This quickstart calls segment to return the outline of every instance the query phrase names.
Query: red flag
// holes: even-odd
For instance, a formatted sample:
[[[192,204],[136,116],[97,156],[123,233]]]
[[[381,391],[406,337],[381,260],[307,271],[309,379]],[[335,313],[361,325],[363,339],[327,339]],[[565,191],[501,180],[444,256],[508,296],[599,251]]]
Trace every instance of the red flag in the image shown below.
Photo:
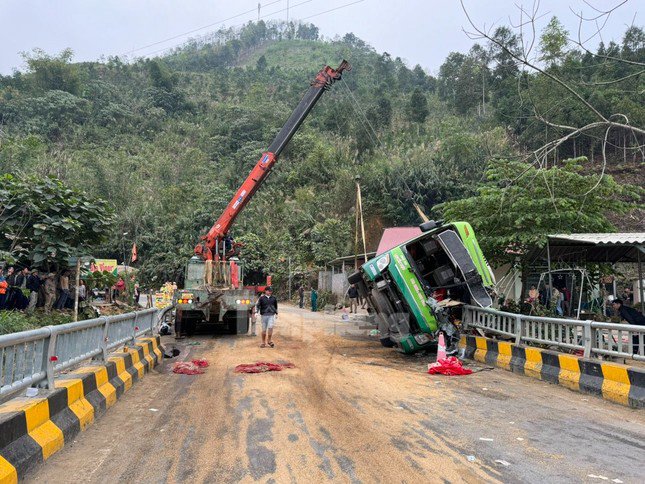
[[[137,251],[136,243],[133,243],[131,255],[131,262],[135,262],[136,261],[138,256]]]

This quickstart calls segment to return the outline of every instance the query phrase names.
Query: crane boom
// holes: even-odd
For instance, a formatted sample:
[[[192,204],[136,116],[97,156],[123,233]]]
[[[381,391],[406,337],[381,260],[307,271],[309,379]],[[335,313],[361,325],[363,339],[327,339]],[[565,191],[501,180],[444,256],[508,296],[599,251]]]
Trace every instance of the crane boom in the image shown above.
[[[204,259],[211,260],[218,257],[218,245],[227,233],[237,217],[267,177],[277,159],[322,95],[334,82],[341,79],[342,72],[351,70],[351,65],[344,59],[337,69],[326,66],[318,72],[304,96],[278,134],[239,188],[221,215],[206,235],[201,236],[200,242],[195,248],[195,253]]]

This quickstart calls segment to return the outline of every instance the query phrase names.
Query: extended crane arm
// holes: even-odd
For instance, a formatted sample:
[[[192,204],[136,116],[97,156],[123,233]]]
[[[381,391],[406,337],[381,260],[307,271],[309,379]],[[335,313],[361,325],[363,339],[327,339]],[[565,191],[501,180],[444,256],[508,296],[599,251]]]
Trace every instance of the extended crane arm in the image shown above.
[[[195,253],[207,260],[211,260],[218,255],[218,244],[227,233],[237,217],[267,177],[277,159],[324,92],[336,81],[341,79],[342,72],[351,70],[351,65],[344,59],[337,69],[326,66],[319,71],[306,93],[287,121],[268,148],[263,154],[244,182],[239,188],[220,217],[206,235],[201,237],[201,241],[195,248]]]

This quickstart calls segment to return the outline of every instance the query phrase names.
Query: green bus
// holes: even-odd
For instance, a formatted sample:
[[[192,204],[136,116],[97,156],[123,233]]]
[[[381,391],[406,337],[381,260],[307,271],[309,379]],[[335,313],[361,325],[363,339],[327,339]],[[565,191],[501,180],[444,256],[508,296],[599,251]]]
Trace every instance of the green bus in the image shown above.
[[[456,351],[459,338],[459,324],[462,304],[471,304],[489,308],[492,304],[490,292],[494,283],[494,276],[480,248],[472,228],[467,222],[446,223],[429,221],[420,225],[421,234],[378,255],[361,266],[360,270],[348,277],[348,283],[356,285],[360,295],[367,300],[371,313],[376,316],[383,346],[394,347],[404,353],[413,353],[436,344],[440,333],[444,332],[449,353]]]

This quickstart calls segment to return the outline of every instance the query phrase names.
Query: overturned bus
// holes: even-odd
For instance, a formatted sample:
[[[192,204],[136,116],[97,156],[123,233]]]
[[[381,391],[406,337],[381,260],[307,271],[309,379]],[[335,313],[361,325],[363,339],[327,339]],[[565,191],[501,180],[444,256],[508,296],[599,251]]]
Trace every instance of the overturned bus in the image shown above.
[[[355,284],[361,296],[365,298],[378,323],[382,344],[406,353],[413,353],[436,344],[440,332],[444,333],[449,352],[455,352],[459,339],[462,306],[466,303],[488,308],[493,304],[489,291],[494,283],[493,274],[479,246],[472,227],[466,222],[443,223],[430,221],[420,225],[421,234],[378,255],[361,266],[360,270],[347,277],[350,284]]]

